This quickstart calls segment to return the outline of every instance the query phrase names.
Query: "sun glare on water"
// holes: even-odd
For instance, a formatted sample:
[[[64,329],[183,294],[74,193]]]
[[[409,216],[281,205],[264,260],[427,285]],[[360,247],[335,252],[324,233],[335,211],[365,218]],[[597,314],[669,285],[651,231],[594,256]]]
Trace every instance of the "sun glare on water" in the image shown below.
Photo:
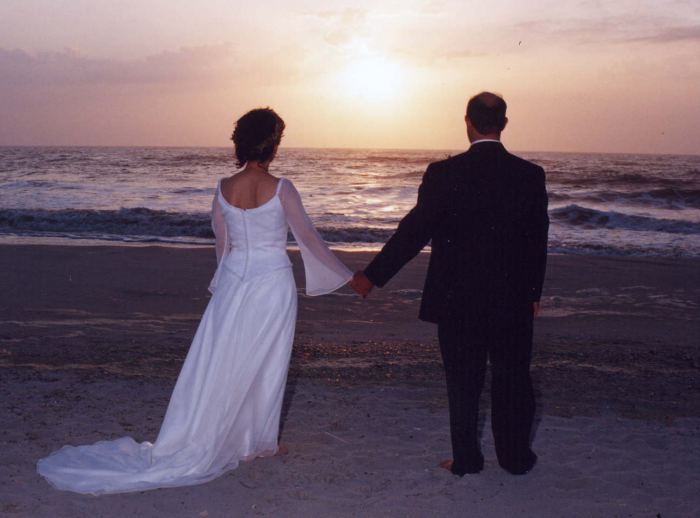
[[[385,58],[377,56],[367,56],[350,61],[339,73],[337,77],[338,90],[345,97],[365,102],[383,102],[400,97],[403,87],[404,74],[400,65]]]

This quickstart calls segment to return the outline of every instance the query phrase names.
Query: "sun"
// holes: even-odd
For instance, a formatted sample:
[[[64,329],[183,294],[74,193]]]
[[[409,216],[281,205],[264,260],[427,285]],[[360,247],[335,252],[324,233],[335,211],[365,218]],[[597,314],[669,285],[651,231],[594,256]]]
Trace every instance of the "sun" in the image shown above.
[[[396,98],[401,95],[404,78],[403,70],[399,64],[391,61],[382,56],[364,56],[351,60],[341,69],[336,78],[338,91],[345,97],[364,102],[384,102]]]

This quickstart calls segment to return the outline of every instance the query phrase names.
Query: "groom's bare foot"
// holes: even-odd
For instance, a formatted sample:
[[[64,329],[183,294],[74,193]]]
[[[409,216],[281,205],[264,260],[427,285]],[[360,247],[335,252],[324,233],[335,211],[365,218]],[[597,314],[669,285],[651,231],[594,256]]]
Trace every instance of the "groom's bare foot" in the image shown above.
[[[439,463],[439,467],[447,470],[451,472],[451,469],[453,464],[453,460],[449,459],[448,460],[444,460]]]
[[[454,471],[454,462],[452,459],[443,461],[439,463],[439,467],[447,470],[456,475],[461,477],[467,474],[476,474],[482,471],[484,464],[483,457],[479,453],[479,458],[472,464],[467,464],[463,470],[459,471]]]

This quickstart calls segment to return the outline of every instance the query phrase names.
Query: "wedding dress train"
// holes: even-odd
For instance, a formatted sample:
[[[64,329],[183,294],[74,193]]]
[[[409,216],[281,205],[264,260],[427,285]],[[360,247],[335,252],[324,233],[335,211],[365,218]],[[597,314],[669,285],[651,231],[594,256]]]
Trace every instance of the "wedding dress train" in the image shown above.
[[[338,289],[350,279],[351,273],[329,250],[314,228],[305,211],[298,192],[290,181],[280,178],[274,197],[255,209],[240,209],[229,204],[222,195],[219,182],[212,207],[212,225],[215,231],[218,266],[209,288],[213,294],[200,322],[172,394],[159,434],[155,442],[137,442],[130,437],[75,447],[65,446],[38,462],[37,469],[55,488],[88,494],[119,493],[204,483],[238,466],[239,461],[276,453],[281,409],[295,328],[297,308],[297,292],[286,248],[288,227],[292,231],[301,251],[305,270],[307,295],[320,295]]]

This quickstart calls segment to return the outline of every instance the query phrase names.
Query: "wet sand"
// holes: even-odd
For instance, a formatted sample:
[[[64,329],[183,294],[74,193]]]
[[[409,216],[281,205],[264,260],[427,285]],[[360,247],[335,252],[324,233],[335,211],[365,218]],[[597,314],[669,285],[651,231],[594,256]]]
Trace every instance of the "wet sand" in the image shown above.
[[[0,481],[0,516],[198,516],[282,515],[289,516],[426,515],[463,516],[469,508],[478,516],[563,516],[690,516],[698,506],[700,415],[700,260],[551,256],[540,317],[536,322],[534,369],[539,421],[534,440],[541,461],[530,475],[515,478],[501,471],[496,464],[488,424],[488,385],[483,396],[485,472],[461,480],[434,466],[449,454],[446,397],[434,326],[416,320],[427,255],[422,253],[386,286],[363,301],[346,288],[325,297],[306,297],[300,288],[300,311],[283,421],[282,440],[291,449],[288,456],[255,461],[204,486],[95,498],[55,491],[33,471],[36,460],[64,444],[80,444],[129,434],[142,441],[155,439],[174,382],[208,298],[206,287],[214,266],[213,251],[202,248],[0,246],[0,373]],[[366,252],[339,252],[351,270],[364,266],[371,255]],[[299,287],[304,285],[298,254],[292,254]]]

